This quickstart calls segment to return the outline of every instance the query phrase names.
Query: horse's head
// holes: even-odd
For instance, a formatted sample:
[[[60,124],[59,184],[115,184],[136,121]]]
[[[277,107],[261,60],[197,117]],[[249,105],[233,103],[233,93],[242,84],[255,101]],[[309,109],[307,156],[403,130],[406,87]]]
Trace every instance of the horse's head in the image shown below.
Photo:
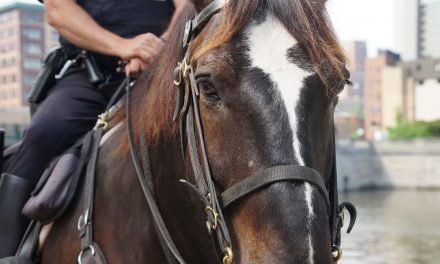
[[[199,91],[198,103],[209,165],[213,180],[219,193],[255,174],[268,168],[283,165],[298,165],[313,168],[327,182],[331,173],[333,157],[333,114],[337,99],[337,94],[343,87],[347,78],[344,66],[344,56],[326,16],[324,1],[288,0],[259,1],[255,0],[230,0],[220,13],[212,17],[209,22],[195,38],[189,47],[195,80]],[[223,211],[232,239],[236,263],[332,263],[328,207],[325,197],[316,185],[303,181],[281,181],[269,184],[240,198]],[[197,10],[201,10],[211,1],[193,0]]]

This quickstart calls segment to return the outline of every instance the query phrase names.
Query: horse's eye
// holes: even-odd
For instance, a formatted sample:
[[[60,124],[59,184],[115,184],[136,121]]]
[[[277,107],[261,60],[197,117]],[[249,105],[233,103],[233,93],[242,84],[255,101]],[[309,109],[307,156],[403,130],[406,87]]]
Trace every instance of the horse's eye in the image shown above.
[[[353,86],[353,83],[349,80],[343,80],[338,86],[336,90],[335,88],[335,95],[337,95],[341,93],[346,87],[347,86]]]
[[[204,80],[199,82],[199,88],[202,93],[206,98],[214,100],[218,100],[219,98],[217,94],[217,91],[213,83],[208,81],[207,81]]]

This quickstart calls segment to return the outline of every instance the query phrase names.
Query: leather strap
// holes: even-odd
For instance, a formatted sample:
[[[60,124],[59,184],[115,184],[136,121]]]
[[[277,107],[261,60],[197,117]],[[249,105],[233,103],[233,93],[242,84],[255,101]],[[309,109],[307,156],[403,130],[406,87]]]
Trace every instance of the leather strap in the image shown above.
[[[340,238],[341,220],[339,216],[340,212],[339,208],[338,195],[337,177],[336,154],[334,149],[332,160],[333,160],[332,164],[332,168],[330,180],[328,184],[329,194],[331,201],[330,223],[332,244],[332,250],[335,251],[339,248],[340,244]],[[335,139],[333,135],[333,146],[336,150]],[[334,127],[333,132],[334,134]]]
[[[129,81],[127,78],[123,80],[118,87],[114,92],[108,103],[106,107],[106,111],[110,110],[110,108],[116,104],[118,100],[122,97],[125,91],[125,87],[128,85],[128,81]]]
[[[42,224],[40,222],[32,221],[31,221],[20,245],[15,256],[25,258],[30,260],[34,258],[37,254],[39,241],[39,236],[42,228]]]
[[[198,13],[192,21],[192,30],[194,34],[198,34],[202,28],[206,25],[211,18],[213,16],[219,12],[224,6],[228,1],[226,0],[214,0],[200,12]]]
[[[93,130],[86,135],[83,143],[79,165],[82,168],[87,161],[87,166],[85,175],[84,194],[84,211],[78,220],[78,228],[81,245],[81,251],[78,257],[78,263],[91,263],[106,264],[107,262],[104,254],[100,249],[98,244],[93,239],[93,224],[94,202],[95,185],[96,175],[96,166],[99,153],[101,139],[107,127],[108,111],[122,95],[125,89],[125,86],[130,86],[128,77],[121,83],[108,102],[105,113],[99,117],[103,123],[98,123],[94,130]],[[75,175],[75,181],[78,181],[82,172],[82,169],[78,169],[78,175]]]
[[[347,229],[347,233],[350,233],[355,223],[357,216],[357,212],[355,207],[352,203],[348,202],[344,202],[339,205],[338,194],[338,186],[337,179],[338,181],[337,170],[336,150],[335,129],[333,125],[333,159],[331,175],[328,185],[329,194],[330,198],[330,227],[331,235],[332,251],[335,252],[340,251],[341,239],[341,230],[344,223],[344,209],[348,210],[350,217],[350,221]]]
[[[86,175],[84,187],[84,210],[85,210],[78,220],[78,229],[81,242],[81,251],[78,257],[78,264],[86,263],[84,264],[91,263],[106,264],[107,262],[104,255],[100,249],[97,243],[93,241],[93,221],[94,203],[95,181],[96,164],[100,145],[100,141],[104,131],[104,127],[99,127],[92,132],[91,153],[86,171]]]
[[[92,148],[90,157],[86,171],[86,175],[84,187],[84,208],[85,210],[79,220],[78,227],[80,232],[81,246],[81,250],[85,250],[91,246],[93,242],[93,216],[94,202],[95,180],[95,175],[96,163],[99,150],[99,143],[103,133],[103,128],[99,128],[93,132],[92,137]]]
[[[142,170],[137,154],[133,136],[131,121],[131,114],[130,89],[131,89],[130,85],[126,85],[126,111],[127,129],[130,151],[134,167],[143,192],[151,213],[155,226],[157,235],[163,240],[175,259],[179,262],[178,263],[184,264],[185,262],[182,257],[169,233],[155,200],[151,192]]]
[[[284,181],[295,182],[308,182],[317,187],[319,191],[325,199],[327,207],[330,210],[330,204],[324,181],[317,171],[309,167],[292,165],[285,165],[283,166],[270,167],[258,173],[239,182],[228,189],[221,194],[222,205],[225,208],[241,198],[250,194],[262,188],[275,183]]]
[[[186,50],[192,38],[199,33],[208,22],[212,16],[219,12],[229,0],[214,0],[201,11],[191,20],[186,23],[183,42],[183,46]]]
[[[189,110],[187,116],[187,127],[189,127],[188,132],[192,133],[192,135],[188,135],[188,138],[195,138],[194,129],[190,129],[195,127],[197,134],[202,159],[192,165],[199,166],[198,170],[204,172],[203,175],[199,175],[198,181],[204,182],[208,192],[204,194],[204,200],[208,202],[206,205],[206,210],[208,222],[211,227],[208,228],[210,232],[215,231],[219,245],[224,253],[226,254],[228,249],[232,250],[232,243],[229,231],[226,224],[222,208],[220,204],[219,197],[217,193],[217,189],[212,177],[208,160],[204,138],[198,102],[198,93],[197,86],[192,69],[190,69],[188,73],[188,78],[187,83],[190,87],[190,92],[191,100],[188,102],[189,106]],[[197,153],[197,146],[195,141],[188,141],[188,145]],[[200,164],[203,164],[203,171],[200,167]]]

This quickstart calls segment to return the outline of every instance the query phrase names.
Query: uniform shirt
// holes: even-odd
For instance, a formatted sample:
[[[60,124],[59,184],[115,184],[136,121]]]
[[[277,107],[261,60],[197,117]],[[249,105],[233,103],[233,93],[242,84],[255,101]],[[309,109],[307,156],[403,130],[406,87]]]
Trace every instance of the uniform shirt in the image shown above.
[[[130,38],[143,33],[152,33],[159,36],[165,31],[170,21],[174,11],[174,6],[172,0],[78,0],[77,3],[103,28],[124,38]],[[101,69],[105,71],[112,71],[116,70],[118,58],[98,54],[94,54]],[[75,46],[62,37],[60,37],[60,42],[67,52],[74,53],[78,50]]]

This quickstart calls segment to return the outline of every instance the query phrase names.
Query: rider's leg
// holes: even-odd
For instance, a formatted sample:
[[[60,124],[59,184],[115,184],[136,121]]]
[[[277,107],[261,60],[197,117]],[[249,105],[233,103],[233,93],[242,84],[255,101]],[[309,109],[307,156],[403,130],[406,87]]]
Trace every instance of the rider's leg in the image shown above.
[[[17,246],[20,242],[21,236],[17,236],[17,233],[23,233],[28,221],[21,216],[21,209],[33,187],[33,184],[22,178],[7,174],[0,175],[0,257],[4,257],[13,254]]]
[[[32,118],[31,123],[25,133],[22,144],[12,160],[7,173],[19,178],[28,184],[33,185],[37,183],[45,168],[54,157],[60,154],[94,126],[98,115],[104,110],[108,99],[89,83],[86,73],[81,69],[66,76],[58,82]],[[26,228],[24,224],[12,226],[2,221],[0,225],[0,258],[14,254],[19,244],[15,241],[20,240]],[[0,210],[0,219],[14,219],[18,217],[22,207],[29,195],[30,189],[22,192],[6,192],[0,195],[0,209],[3,204],[9,204],[9,199],[15,199],[18,201],[11,206],[15,209],[5,210]],[[13,233],[5,231],[14,228]],[[10,194],[14,195],[9,198],[3,198]],[[2,185],[0,191],[4,191]]]

